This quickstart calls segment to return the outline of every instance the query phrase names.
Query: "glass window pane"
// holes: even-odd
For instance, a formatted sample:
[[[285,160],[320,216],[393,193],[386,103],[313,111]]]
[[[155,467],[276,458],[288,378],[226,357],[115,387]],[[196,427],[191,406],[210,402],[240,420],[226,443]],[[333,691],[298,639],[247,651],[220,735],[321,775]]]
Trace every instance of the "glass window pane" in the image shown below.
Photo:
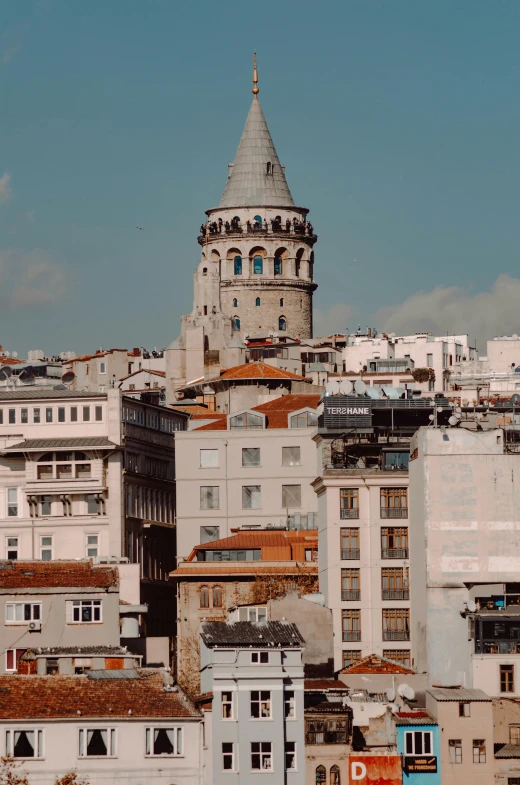
[[[260,448],[242,448],[242,467],[256,467],[260,466]]]

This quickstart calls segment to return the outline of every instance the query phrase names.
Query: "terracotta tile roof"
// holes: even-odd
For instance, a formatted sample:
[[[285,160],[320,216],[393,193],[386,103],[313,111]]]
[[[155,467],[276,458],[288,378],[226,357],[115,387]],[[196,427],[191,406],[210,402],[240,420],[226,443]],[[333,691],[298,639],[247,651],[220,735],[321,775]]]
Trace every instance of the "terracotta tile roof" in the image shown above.
[[[90,361],[88,360],[104,357],[115,352],[127,352],[127,349],[111,349],[109,350],[105,350],[101,352],[97,352],[93,354],[88,354],[76,357],[69,360],[65,362],[65,364],[77,362]],[[133,353],[128,353],[129,356],[134,356]]]
[[[216,575],[224,577],[234,575],[280,574],[284,575],[318,574],[318,566],[316,562],[294,563],[284,562],[283,566],[278,566],[262,565],[258,561],[231,566],[229,562],[220,563],[210,562],[198,563],[188,562],[184,562],[175,570],[170,573],[170,576],[176,578],[203,575]]]
[[[196,412],[192,414],[192,419],[196,419],[207,420],[211,419],[221,421],[226,425],[226,415],[222,413],[218,412],[213,412]],[[190,413],[189,409],[186,413]]]
[[[253,362],[233,367],[224,371],[220,376],[220,380],[261,379],[284,379],[309,382],[311,381],[304,377],[261,362]]]
[[[341,670],[340,673],[345,674],[392,674],[414,674],[416,671],[391,660],[374,654],[371,654],[360,661],[349,666]]]
[[[265,530],[259,530],[255,531],[242,531],[229,537],[224,538],[206,543],[197,545],[194,550],[249,549],[255,549],[267,547],[285,547],[295,542],[301,542],[305,543],[306,547],[317,547],[318,539],[318,534],[317,530],[300,530],[296,531],[290,530],[275,531]]]
[[[147,373],[163,377],[166,377],[166,372],[158,370],[145,368],[140,369],[135,371],[120,379],[121,382],[136,375],[140,373]]]
[[[5,365],[14,365],[23,364],[25,361],[22,359],[13,358],[13,357],[0,356],[0,366]]]
[[[334,679],[304,679],[304,691],[317,691],[321,692],[330,690],[335,691],[346,691],[349,689],[344,682]]]
[[[0,570],[0,589],[71,587],[105,588],[118,587],[120,582],[117,567],[95,566],[89,561],[80,562],[72,561],[68,562],[44,561],[14,561],[5,563]]]
[[[267,416],[267,428],[288,428],[288,415],[293,412],[303,409],[316,409],[322,397],[320,394],[315,394],[307,393],[305,394],[292,394],[281,396],[267,402],[251,408],[251,411],[257,411]],[[227,416],[223,414],[221,419],[214,423],[209,423],[195,430],[227,430]]]
[[[23,719],[32,720],[78,719],[79,710],[83,719],[112,718],[123,718],[133,720],[137,718],[199,718],[200,714],[180,691],[170,692],[164,691],[162,672],[144,669],[137,672],[142,678],[116,679],[90,679],[86,676],[57,676],[18,675],[0,676],[0,719],[19,720]]]

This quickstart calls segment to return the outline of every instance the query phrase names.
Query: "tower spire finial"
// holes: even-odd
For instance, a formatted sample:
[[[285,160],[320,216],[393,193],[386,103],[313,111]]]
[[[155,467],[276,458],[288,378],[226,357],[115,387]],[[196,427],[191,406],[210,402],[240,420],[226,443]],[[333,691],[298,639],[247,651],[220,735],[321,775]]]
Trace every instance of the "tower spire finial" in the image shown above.
[[[253,82],[253,86],[252,91],[253,95],[257,96],[259,92],[258,83],[258,76],[256,58],[256,51],[254,54]]]

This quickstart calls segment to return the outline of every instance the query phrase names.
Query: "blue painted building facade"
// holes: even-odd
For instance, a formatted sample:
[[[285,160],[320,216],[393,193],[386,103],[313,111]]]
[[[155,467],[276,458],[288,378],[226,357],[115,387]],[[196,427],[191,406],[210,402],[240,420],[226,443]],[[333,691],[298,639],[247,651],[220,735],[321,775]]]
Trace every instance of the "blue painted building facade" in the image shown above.
[[[397,714],[395,718],[397,734],[397,741],[398,751],[402,758],[402,777],[403,785],[441,785],[440,737],[439,728],[435,720],[424,711],[417,712],[402,712]]]

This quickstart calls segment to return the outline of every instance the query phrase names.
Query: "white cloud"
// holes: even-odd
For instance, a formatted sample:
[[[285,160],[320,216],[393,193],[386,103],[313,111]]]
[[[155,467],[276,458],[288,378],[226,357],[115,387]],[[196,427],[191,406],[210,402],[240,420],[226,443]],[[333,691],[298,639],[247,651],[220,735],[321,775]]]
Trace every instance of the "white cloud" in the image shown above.
[[[69,275],[67,269],[61,264],[55,261],[49,253],[36,249],[25,254],[12,250],[0,251],[0,307],[9,310],[16,310],[26,308],[51,306],[63,298],[67,293],[69,282]]]
[[[419,292],[409,297],[400,305],[382,307],[375,314],[375,321],[379,329],[398,334],[408,334],[421,331],[429,331],[438,335],[449,333],[468,333],[470,339],[476,338],[479,351],[485,354],[485,341],[499,335],[520,333],[520,280],[504,274],[499,276],[488,292],[472,293],[469,288],[437,286],[429,292]]]
[[[11,195],[10,182],[11,178],[7,171],[0,179],[0,204],[6,202],[10,199]]]
[[[336,333],[344,333],[348,325],[352,331],[352,322],[354,310],[351,305],[338,303],[330,306],[325,310],[315,308],[313,316],[313,332],[314,336],[321,337]]]

